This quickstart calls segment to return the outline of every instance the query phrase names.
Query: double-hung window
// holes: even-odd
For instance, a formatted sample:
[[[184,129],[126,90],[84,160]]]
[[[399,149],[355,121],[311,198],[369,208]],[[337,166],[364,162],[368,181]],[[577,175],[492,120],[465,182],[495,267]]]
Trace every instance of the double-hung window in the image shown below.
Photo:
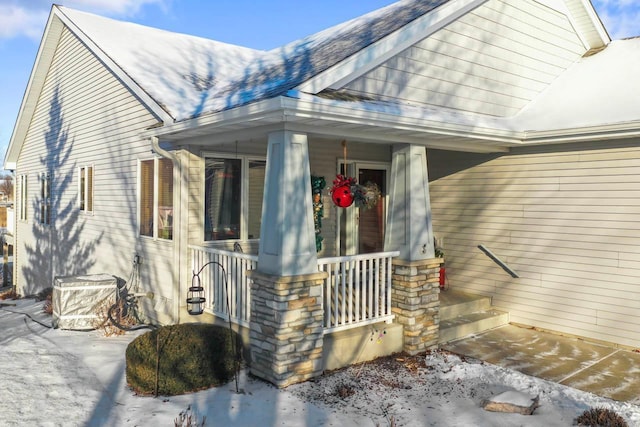
[[[48,172],[39,174],[40,194],[40,209],[38,221],[42,224],[47,225],[51,225],[51,176]]]
[[[243,157],[205,156],[205,170],[204,241],[210,241],[236,239],[259,239],[262,208],[262,203],[266,164],[265,160]]]
[[[139,215],[140,235],[162,239],[173,239],[173,164],[171,160],[162,158],[140,161]]]
[[[93,212],[93,186],[94,170],[93,166],[88,166],[84,167],[79,167],[79,205],[80,211],[87,212]]]
[[[19,176],[19,219],[22,221],[27,221],[28,217],[28,175],[24,174]]]

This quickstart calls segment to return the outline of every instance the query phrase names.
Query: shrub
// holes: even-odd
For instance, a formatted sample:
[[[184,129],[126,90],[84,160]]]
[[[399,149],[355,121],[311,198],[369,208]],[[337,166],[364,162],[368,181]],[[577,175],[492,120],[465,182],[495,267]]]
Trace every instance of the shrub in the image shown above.
[[[128,385],[139,394],[176,395],[200,390],[224,384],[234,377],[237,362],[234,349],[238,342],[238,336],[225,327],[205,324],[181,324],[162,327],[139,336],[129,344],[126,353],[126,375]]]
[[[628,427],[628,425],[624,419],[613,411],[605,408],[592,408],[587,410],[574,420],[574,424],[579,426],[602,427]]]

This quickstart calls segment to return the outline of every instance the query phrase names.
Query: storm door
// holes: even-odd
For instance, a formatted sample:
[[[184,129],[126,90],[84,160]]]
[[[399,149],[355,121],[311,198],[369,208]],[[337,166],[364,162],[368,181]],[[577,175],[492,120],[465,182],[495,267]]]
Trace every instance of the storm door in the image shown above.
[[[384,248],[384,236],[386,219],[389,166],[384,163],[357,162],[346,165],[349,176],[356,176],[359,184],[366,185],[371,182],[376,184],[380,191],[380,197],[377,204],[371,208],[359,208],[354,205],[345,209],[339,208],[339,227],[340,255],[352,255],[365,253],[382,252]],[[341,163],[339,170],[344,174],[344,168]]]

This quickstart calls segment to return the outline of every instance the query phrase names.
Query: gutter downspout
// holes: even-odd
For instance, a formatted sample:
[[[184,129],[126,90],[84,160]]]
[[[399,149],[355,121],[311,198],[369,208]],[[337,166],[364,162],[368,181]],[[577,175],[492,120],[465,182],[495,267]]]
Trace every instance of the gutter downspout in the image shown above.
[[[173,252],[174,266],[178,266],[177,279],[173,287],[173,292],[174,298],[177,298],[172,307],[173,317],[176,323],[180,323],[181,281],[182,272],[183,268],[182,263],[182,248],[186,247],[183,243],[182,232],[181,234],[182,214],[181,192],[182,184],[182,171],[180,167],[180,162],[177,156],[172,152],[165,150],[159,146],[159,138],[153,135],[150,139],[151,148],[153,152],[162,157],[171,160],[173,164],[174,194],[174,224],[178,224],[178,227],[174,227],[173,240],[174,248]],[[178,185],[175,185],[176,177],[176,170],[179,174]],[[176,205],[176,199],[178,202]]]

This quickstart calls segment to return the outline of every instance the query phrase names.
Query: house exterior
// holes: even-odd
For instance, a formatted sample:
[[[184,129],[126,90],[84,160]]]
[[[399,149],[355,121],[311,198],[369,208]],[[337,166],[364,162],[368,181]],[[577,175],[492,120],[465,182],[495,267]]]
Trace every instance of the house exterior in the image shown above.
[[[140,292],[153,292],[154,298],[143,301],[149,320],[164,323],[200,321],[185,310],[196,273],[205,295],[208,318],[228,316],[245,329],[254,373],[282,387],[318,374],[334,356],[336,365],[357,362],[362,344],[388,327],[387,352],[402,349],[417,353],[438,343],[438,271],[443,260],[435,257],[434,239],[443,247],[451,287],[492,297],[495,306],[509,311],[514,322],[633,347],[638,345],[640,253],[635,244],[639,203],[635,174],[639,159],[640,93],[640,39],[611,41],[588,0],[406,0],[268,52],[264,52],[121,22],[58,6],[53,6],[5,159],[5,168],[16,172],[16,208],[14,282],[23,295],[51,286],[56,276],[107,273],[127,278],[135,261],[140,273]],[[338,173],[377,183],[382,195],[374,209],[334,207],[328,189]],[[311,183],[321,176],[328,185],[315,200]],[[511,271],[510,275],[477,247],[488,248]],[[217,263],[224,266],[230,284],[223,280]]]

